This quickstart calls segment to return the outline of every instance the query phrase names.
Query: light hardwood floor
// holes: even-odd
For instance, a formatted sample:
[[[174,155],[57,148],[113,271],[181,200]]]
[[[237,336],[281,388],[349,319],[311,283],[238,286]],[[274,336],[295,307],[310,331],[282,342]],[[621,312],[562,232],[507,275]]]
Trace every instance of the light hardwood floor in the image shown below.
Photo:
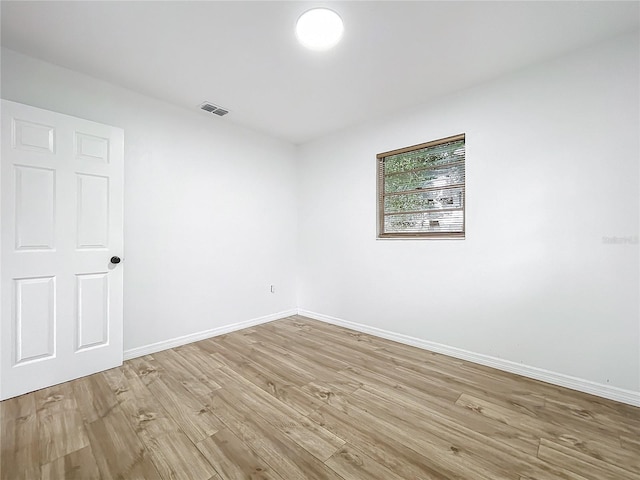
[[[640,409],[624,405],[296,316],[128,361],[121,367],[12,399],[1,403],[1,480],[40,479],[182,479],[189,480],[294,479],[395,480],[404,479],[619,480],[640,478]]]

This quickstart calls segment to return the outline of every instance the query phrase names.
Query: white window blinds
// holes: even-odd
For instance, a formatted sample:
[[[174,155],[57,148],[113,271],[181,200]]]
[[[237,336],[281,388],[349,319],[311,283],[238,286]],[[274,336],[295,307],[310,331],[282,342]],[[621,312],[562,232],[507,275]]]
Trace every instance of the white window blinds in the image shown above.
[[[378,163],[378,237],[383,238],[423,237],[428,238],[464,238],[465,216],[465,134],[454,136],[377,155]]]

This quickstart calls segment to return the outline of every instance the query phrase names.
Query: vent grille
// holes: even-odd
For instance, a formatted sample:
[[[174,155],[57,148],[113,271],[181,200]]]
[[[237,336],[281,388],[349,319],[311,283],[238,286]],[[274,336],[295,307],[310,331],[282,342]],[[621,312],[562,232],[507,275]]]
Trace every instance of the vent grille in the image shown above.
[[[229,113],[227,109],[217,106],[209,102],[205,102],[200,105],[201,109],[219,116],[223,116]]]

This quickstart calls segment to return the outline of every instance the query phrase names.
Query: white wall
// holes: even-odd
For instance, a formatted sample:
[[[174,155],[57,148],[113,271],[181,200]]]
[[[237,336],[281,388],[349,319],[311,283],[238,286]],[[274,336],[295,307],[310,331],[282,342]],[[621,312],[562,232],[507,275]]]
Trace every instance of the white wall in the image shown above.
[[[638,244],[604,244],[603,237],[639,235],[639,40],[635,33],[411,110],[306,144],[299,149],[299,252],[298,307],[304,310],[628,390],[640,391],[639,263]],[[376,240],[376,153],[466,132],[467,158],[467,231],[466,240]]]
[[[124,341],[126,350],[296,308],[295,274],[296,226],[295,177],[295,150],[293,146],[233,125],[228,118],[213,117],[199,111],[189,112],[81,74],[2,49],[2,98],[125,128],[125,244]],[[276,294],[269,293],[270,284],[276,284]]]

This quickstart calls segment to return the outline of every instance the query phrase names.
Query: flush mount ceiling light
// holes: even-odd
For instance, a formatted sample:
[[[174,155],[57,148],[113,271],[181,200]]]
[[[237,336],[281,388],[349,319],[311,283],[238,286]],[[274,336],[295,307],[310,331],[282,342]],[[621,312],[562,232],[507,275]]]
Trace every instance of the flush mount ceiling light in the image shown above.
[[[299,42],[304,46],[310,49],[319,51],[328,49],[336,45],[341,39],[344,29],[343,23],[341,18],[335,11],[325,8],[315,8],[305,12],[298,18],[295,31]]]

